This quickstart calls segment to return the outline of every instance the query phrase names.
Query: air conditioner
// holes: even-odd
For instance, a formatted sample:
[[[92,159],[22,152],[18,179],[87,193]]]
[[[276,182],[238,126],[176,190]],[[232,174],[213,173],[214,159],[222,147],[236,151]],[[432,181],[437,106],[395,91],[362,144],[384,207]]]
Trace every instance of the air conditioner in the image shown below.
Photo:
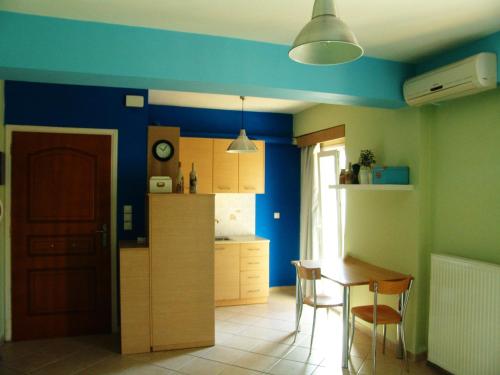
[[[497,59],[495,53],[480,53],[452,64],[442,67],[412,78],[404,82],[403,89],[404,97],[407,103],[411,106],[417,106],[429,103],[435,103],[459,97],[473,94],[490,89],[496,88],[497,82]]]

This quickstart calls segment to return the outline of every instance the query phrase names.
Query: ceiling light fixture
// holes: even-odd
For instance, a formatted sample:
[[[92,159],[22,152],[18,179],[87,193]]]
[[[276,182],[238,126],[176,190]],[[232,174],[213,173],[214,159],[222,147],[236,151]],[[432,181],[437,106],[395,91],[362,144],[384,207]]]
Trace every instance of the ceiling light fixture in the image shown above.
[[[226,152],[231,153],[245,153],[256,152],[257,148],[255,144],[247,137],[246,132],[244,128],[244,102],[245,98],[244,96],[240,96],[242,108],[241,111],[241,127],[239,135],[229,146]]]
[[[340,64],[350,62],[360,58],[363,54],[363,49],[359,44],[354,34],[344,22],[337,17],[334,2],[333,0],[315,0],[312,17],[311,21],[306,24],[297,36],[289,53],[289,57],[294,61],[305,64],[320,65],[329,65]]]

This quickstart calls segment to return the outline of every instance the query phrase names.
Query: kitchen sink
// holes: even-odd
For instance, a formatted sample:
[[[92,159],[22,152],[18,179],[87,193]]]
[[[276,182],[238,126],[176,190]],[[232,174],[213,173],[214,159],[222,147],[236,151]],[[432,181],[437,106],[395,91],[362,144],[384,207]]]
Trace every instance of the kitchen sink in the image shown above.
[[[216,236],[215,239],[215,241],[229,241],[230,239],[229,237],[225,236]]]

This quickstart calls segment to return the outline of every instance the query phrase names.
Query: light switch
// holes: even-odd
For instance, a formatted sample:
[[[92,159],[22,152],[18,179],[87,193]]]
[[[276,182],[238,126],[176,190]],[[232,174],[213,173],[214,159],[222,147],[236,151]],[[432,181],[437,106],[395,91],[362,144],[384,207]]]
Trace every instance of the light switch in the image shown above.
[[[279,220],[280,218],[280,212],[274,212],[274,219]]]
[[[124,229],[125,231],[130,230],[132,230],[132,222],[124,222]]]
[[[131,214],[133,212],[132,209],[132,205],[125,205],[124,204],[123,209],[124,214],[128,214],[129,213]]]
[[[131,222],[132,220],[132,213],[124,213],[124,222]]]

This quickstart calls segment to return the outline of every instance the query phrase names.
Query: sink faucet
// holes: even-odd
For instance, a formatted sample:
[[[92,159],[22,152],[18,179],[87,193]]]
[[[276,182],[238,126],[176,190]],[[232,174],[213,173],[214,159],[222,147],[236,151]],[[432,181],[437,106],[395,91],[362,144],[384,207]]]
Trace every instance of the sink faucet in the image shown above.
[[[219,224],[221,222],[216,218],[214,219],[216,224]]]

